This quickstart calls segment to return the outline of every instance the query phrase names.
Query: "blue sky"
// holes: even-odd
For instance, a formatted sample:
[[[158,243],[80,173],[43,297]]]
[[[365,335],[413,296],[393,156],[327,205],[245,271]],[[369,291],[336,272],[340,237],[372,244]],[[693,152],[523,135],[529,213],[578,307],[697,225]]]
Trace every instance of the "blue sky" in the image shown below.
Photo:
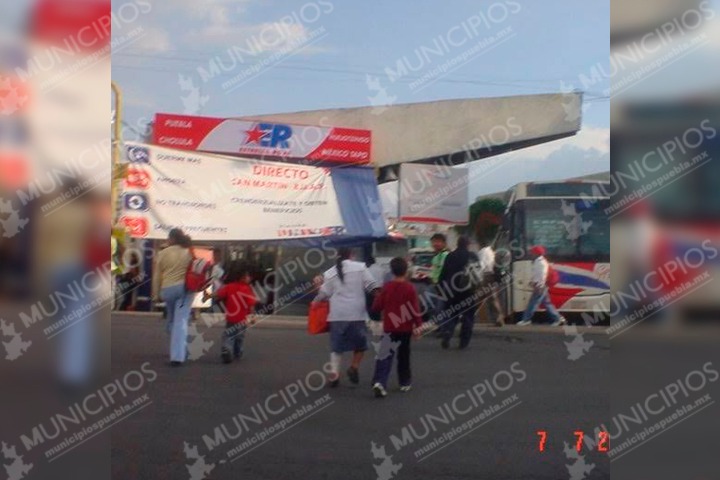
[[[180,89],[179,75],[191,80],[205,102],[196,102],[190,113],[222,117],[370,105],[375,93],[367,87],[367,74],[380,79],[398,104],[454,98],[465,98],[555,92],[581,86],[581,75],[589,76],[593,65],[607,65],[609,54],[609,1],[580,2],[572,0],[501,0],[490,2],[416,0],[401,2],[318,0],[311,2],[240,0],[173,1],[131,0],[113,2],[114,12],[123,7],[129,19],[134,8],[141,12],[134,21],[112,31],[117,44],[113,54],[113,79],[123,88],[125,102],[125,122],[136,127],[159,111],[183,113],[187,108],[187,90]],[[518,181],[568,177],[609,169],[609,102],[602,93],[610,85],[606,80],[592,85],[584,112],[583,131],[574,138],[508,155],[506,164],[471,188],[471,196],[501,190]],[[468,62],[417,92],[409,85],[438,64],[467,50],[472,42],[492,37],[502,30],[508,35],[488,48],[484,48]],[[271,60],[274,54],[285,60],[262,68],[256,77],[230,92],[221,85],[247,66]],[[262,51],[242,55],[242,62],[216,78],[203,79],[199,69],[209,70],[209,62],[215,58],[227,65],[259,42],[263,45]],[[419,65],[415,53],[423,47],[437,47],[438,39],[454,38],[458,46],[446,45],[441,56]],[[418,66],[418,70],[391,83],[388,75],[404,57]],[[133,41],[122,36],[139,25],[143,33]],[[278,52],[289,45],[304,45],[285,58]],[[151,7],[137,7],[144,2]]]

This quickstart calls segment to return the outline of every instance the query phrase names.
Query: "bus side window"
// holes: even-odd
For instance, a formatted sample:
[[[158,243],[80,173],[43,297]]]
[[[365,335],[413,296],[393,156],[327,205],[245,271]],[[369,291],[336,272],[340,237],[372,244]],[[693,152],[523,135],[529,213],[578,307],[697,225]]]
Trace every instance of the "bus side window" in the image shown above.
[[[514,241],[514,246],[517,247],[513,249],[513,260],[522,260],[525,255],[518,255],[520,249],[524,253],[527,249],[524,224],[524,211],[521,207],[523,205],[516,205],[517,208],[513,208],[511,212],[512,229],[511,230],[511,241]]]

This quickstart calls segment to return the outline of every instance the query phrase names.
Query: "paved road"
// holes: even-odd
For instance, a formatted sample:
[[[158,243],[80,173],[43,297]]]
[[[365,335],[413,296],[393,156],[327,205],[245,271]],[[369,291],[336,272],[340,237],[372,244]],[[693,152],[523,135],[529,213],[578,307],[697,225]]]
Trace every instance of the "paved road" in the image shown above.
[[[609,343],[603,335],[588,336],[595,344],[577,361],[568,360],[567,338],[560,329],[555,333],[506,329],[477,332],[469,350],[441,350],[436,339],[424,338],[413,345],[414,391],[400,394],[393,376],[388,399],[376,400],[368,387],[373,365],[369,358],[361,367],[361,385],[355,388],[344,381],[338,389],[323,388],[320,372],[327,356],[327,336],[310,337],[301,329],[255,329],[248,334],[245,359],[227,366],[219,363],[219,329],[199,327],[190,353],[197,359],[177,369],[167,363],[167,339],[158,318],[115,314],[112,323],[113,378],[125,379],[137,392],[128,392],[127,402],[147,394],[112,427],[112,478],[155,479],[382,479],[424,478],[443,479],[572,479],[568,469],[588,465],[587,479],[609,478],[609,463],[605,454],[583,449],[581,458],[569,459],[563,451],[563,441],[574,444],[573,430],[589,432],[610,416],[607,388],[609,383]],[[538,453],[538,429],[549,432],[544,454]]]

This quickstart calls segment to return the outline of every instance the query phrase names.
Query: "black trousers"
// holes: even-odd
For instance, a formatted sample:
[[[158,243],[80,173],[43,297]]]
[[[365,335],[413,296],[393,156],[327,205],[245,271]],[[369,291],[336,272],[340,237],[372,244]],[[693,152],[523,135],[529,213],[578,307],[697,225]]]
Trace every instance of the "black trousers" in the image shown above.
[[[473,327],[475,320],[476,307],[466,307],[455,314],[444,324],[443,331],[443,338],[448,340],[452,339],[457,324],[461,323],[460,334],[460,346],[467,346],[471,339],[473,331]],[[447,307],[452,309],[452,306]]]
[[[401,333],[387,333],[383,335],[389,335],[389,340],[393,345],[389,350],[381,349],[382,358],[376,358],[375,373],[372,382],[373,384],[379,382],[386,388],[391,370],[394,356],[397,355],[397,368],[399,384],[402,386],[407,386],[411,384],[412,379],[410,363],[410,345],[412,334],[411,332]]]

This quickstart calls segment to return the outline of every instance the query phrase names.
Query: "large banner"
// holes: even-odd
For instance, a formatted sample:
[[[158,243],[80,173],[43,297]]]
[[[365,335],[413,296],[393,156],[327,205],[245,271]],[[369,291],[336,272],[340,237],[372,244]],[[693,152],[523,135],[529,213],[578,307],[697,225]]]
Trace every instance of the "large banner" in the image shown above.
[[[286,158],[303,159],[346,164],[364,165],[370,163],[371,141],[371,132],[367,130],[333,127],[303,126],[263,121],[259,122],[239,120],[157,113],[153,129],[153,144],[178,149],[200,151],[265,158]]]
[[[128,142],[125,147],[129,164],[121,198],[123,211],[121,222],[128,227],[134,237],[154,239],[166,238],[169,230],[179,226],[195,240],[254,240],[308,238],[343,234],[344,226],[329,169],[325,168],[208,155]]]
[[[428,223],[467,224],[469,220],[468,201],[468,169],[444,166],[403,163],[400,169],[399,191],[400,207],[400,221],[415,223]]]

